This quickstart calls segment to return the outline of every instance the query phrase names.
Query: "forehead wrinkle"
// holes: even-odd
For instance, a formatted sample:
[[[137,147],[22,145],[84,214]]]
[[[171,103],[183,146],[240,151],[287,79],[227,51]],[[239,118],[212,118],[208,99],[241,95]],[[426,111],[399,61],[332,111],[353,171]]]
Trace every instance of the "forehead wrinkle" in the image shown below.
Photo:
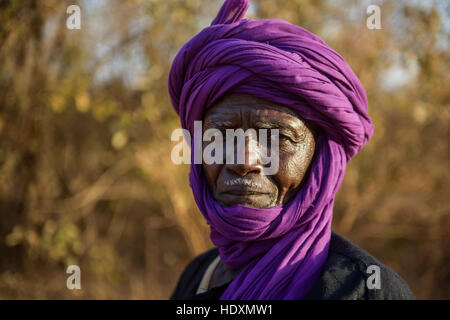
[[[214,118],[209,118],[204,121],[205,127],[211,127],[215,126],[226,127],[231,127],[234,125],[233,121],[229,120],[224,120],[220,118],[216,118],[212,117]]]
[[[243,119],[243,115],[248,112],[241,109],[242,107],[254,110],[254,114],[249,113],[250,117],[247,120],[249,126],[253,122],[259,122],[255,127],[267,128],[284,128],[293,131],[302,131],[306,128],[306,124],[303,119],[299,116],[297,112],[286,106],[253,96],[240,94],[232,94],[214,105],[205,116],[204,121],[207,126],[213,126],[232,127],[237,125],[237,118]],[[285,118],[281,121],[276,119],[281,117]],[[263,125],[263,122],[269,122],[270,126],[267,123]]]
[[[282,121],[278,120],[259,120],[255,122],[255,126],[260,128],[275,129],[279,128],[284,129],[288,129],[295,132],[296,131],[303,130],[305,126],[303,122],[298,119],[295,119],[298,121],[286,120]]]

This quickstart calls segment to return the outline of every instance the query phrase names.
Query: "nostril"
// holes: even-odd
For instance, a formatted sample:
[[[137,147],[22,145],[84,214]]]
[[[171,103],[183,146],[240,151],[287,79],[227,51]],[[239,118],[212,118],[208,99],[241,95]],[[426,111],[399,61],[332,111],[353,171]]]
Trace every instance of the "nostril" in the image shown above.
[[[241,176],[244,176],[250,173],[261,173],[262,169],[261,167],[257,165],[241,164],[227,164],[225,166],[228,171],[233,172]]]

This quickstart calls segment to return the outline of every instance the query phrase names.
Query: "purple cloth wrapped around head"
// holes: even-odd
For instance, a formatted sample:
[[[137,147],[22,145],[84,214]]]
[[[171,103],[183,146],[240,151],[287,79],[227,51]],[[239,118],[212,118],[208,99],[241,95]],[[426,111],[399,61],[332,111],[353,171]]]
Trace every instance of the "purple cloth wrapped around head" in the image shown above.
[[[218,247],[222,261],[233,268],[244,267],[222,295],[221,299],[301,299],[317,280],[328,255],[334,199],[344,177],[346,164],[372,136],[373,128],[368,112],[367,98],[364,88],[344,59],[317,36],[300,27],[279,19],[258,20],[242,19],[248,7],[248,0],[226,0],[211,26],[203,30],[183,46],[173,62],[169,78],[169,91],[172,103],[181,120],[182,127],[194,134],[194,120],[202,120],[204,112],[228,92],[246,93],[289,107],[302,117],[316,123],[320,129],[315,152],[307,180],[297,194],[289,203],[266,209],[251,208],[240,205],[222,207],[214,200],[205,180],[201,165],[192,163],[189,177],[195,200],[211,229],[210,239]]]

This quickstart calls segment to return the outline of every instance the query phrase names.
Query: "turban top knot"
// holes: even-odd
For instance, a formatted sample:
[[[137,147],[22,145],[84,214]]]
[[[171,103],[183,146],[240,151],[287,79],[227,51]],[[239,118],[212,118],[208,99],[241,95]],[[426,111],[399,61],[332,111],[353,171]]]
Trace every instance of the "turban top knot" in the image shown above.
[[[211,229],[210,239],[218,247],[222,261],[233,268],[243,268],[222,295],[221,299],[301,299],[318,279],[328,254],[334,198],[343,180],[346,164],[364,145],[373,135],[373,127],[368,112],[367,97],[362,84],[342,57],[317,36],[302,28],[280,19],[252,20],[243,18],[248,7],[248,0],[226,0],[213,22],[183,46],[174,60],[169,74],[169,91],[172,103],[180,118],[182,127],[194,135],[194,120],[202,120],[206,111],[226,93],[245,93],[286,106],[297,112],[301,117],[317,124],[320,129],[314,157],[307,180],[290,203],[266,209],[259,209],[242,206],[222,207],[214,200],[203,175],[202,165],[192,163],[189,177],[195,200]],[[200,142],[193,139],[192,144]]]

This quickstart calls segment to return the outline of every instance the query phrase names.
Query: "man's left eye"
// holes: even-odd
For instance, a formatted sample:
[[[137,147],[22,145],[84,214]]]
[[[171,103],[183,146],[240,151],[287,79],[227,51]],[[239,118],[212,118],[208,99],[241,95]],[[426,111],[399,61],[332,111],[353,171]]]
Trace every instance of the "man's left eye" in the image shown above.
[[[282,134],[280,132],[279,136],[280,140],[287,140],[292,142],[293,140],[292,141],[291,137],[287,136],[288,135]]]

